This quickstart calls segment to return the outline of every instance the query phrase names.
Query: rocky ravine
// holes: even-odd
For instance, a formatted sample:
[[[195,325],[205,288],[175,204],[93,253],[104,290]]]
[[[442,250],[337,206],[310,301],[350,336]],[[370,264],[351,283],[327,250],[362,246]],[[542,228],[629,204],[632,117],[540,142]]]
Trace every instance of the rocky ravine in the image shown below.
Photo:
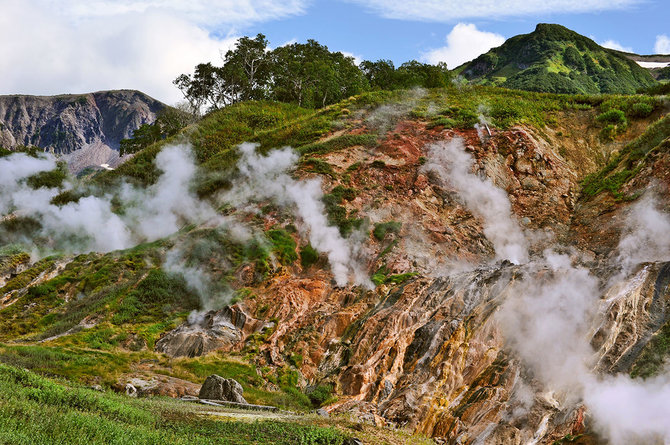
[[[353,148],[321,155],[340,174],[359,161],[362,165],[348,184],[361,192],[345,206],[367,216],[373,221],[402,220],[403,228],[398,235],[389,234],[374,247],[375,253],[390,249],[384,260],[391,273],[417,272],[415,277],[398,286],[381,285],[373,291],[334,287],[329,274],[322,270],[284,270],[253,290],[258,297],[206,315],[200,325],[184,325],[165,335],[156,345],[157,350],[173,356],[196,356],[212,350],[242,350],[249,336],[257,331],[267,337],[256,360],[259,366],[284,366],[292,353],[301,355],[300,369],[304,386],[328,383],[335,385],[340,398],[327,410],[348,413],[378,425],[403,427],[432,436],[440,443],[467,444],[511,444],[548,443],[577,436],[582,443],[650,443],[654,442],[625,442],[593,418],[583,402],[590,390],[566,391],[543,363],[555,364],[564,376],[574,373],[560,366],[585,361],[584,377],[631,371],[654,337],[670,318],[669,262],[649,262],[622,272],[613,257],[631,204],[627,202],[579,202],[579,169],[554,151],[554,141],[534,135],[529,129],[515,128],[480,139],[475,131],[431,130],[415,120],[399,122],[391,136],[375,149]],[[495,260],[495,246],[485,234],[487,221],[469,209],[457,188],[424,167],[432,143],[461,138],[474,161],[470,173],[506,192],[514,217],[525,229],[531,261],[520,265]],[[553,298],[529,317],[542,325],[559,326],[533,360],[515,337],[524,327],[514,325],[514,311],[500,309],[511,301],[525,307],[546,294]],[[655,170],[637,178],[637,191],[653,185],[663,206],[668,203],[668,170]],[[606,212],[608,237],[596,236]],[[576,312],[572,307],[585,300],[591,304]],[[266,216],[268,226],[277,222],[272,212]],[[563,255],[544,252],[549,246]],[[584,356],[575,356],[575,350],[587,351]],[[544,338],[529,331],[528,338]],[[667,151],[656,155],[667,160]],[[325,189],[338,184],[332,179]],[[369,263],[373,271],[380,263]]]
[[[76,95],[38,96],[14,95],[0,96],[0,146],[11,150],[17,146],[37,146],[55,154],[64,155],[73,171],[78,171],[90,165],[108,164],[114,166],[119,163],[118,149],[121,140],[132,136],[133,131],[143,124],[152,123],[156,118],[156,113],[166,105],[138,91],[128,90],[115,90]]]

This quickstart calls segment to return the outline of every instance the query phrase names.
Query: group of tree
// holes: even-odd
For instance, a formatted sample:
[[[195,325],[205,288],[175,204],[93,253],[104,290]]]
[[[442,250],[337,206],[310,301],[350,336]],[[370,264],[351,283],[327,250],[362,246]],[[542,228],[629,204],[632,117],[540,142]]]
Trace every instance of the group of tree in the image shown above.
[[[448,85],[451,76],[445,64],[431,65],[413,61],[405,63],[397,68],[389,60],[365,61],[358,66],[353,58],[338,52],[332,52],[325,46],[311,39],[304,43],[293,43],[270,50],[265,36],[259,33],[255,38],[243,37],[238,40],[235,47],[224,54],[222,66],[215,66],[211,63],[202,63],[196,66],[193,74],[181,74],[173,82],[181,91],[193,111],[197,112],[203,109],[213,110],[238,102],[248,100],[273,100],[290,103],[309,108],[317,108],[338,102],[347,97],[373,89],[389,90],[416,87],[439,87]]]
[[[166,107],[158,112],[155,122],[148,124],[143,124],[133,132],[132,138],[122,139],[120,143],[119,151],[121,156],[128,154],[134,153],[152,144],[168,137],[176,134],[183,128],[195,120],[193,114],[177,107]]]

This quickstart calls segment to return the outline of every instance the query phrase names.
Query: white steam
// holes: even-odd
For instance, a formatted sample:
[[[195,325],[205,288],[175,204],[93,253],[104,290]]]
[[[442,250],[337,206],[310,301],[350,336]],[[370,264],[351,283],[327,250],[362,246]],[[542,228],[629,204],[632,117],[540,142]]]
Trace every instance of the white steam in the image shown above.
[[[61,206],[55,205],[50,202],[61,190],[53,188],[42,188],[35,190],[27,185],[25,179],[39,172],[48,171],[55,167],[55,162],[49,158],[33,158],[20,154],[15,154],[0,160],[0,168],[3,173],[0,183],[0,211],[5,218],[18,216],[35,218],[41,225],[39,236],[44,237],[52,248],[75,252],[99,251],[106,252],[131,247],[141,242],[156,240],[175,232],[183,225],[189,222],[202,222],[216,217],[216,212],[209,204],[198,199],[190,190],[196,169],[190,148],[184,144],[165,147],[156,157],[156,165],[163,172],[156,183],[144,190],[126,185],[119,190],[119,202],[122,212],[118,214],[112,211],[113,192],[99,196],[88,196]]]
[[[642,262],[663,261],[670,261],[670,216],[661,212],[653,194],[647,193],[635,203],[631,207],[625,222],[624,234],[621,238],[618,247],[617,261],[622,267],[622,273],[626,274],[630,272],[634,266]]]
[[[597,377],[595,369],[597,357],[590,343],[590,336],[602,322],[601,283],[588,269],[575,265],[569,256],[545,250],[543,256],[525,264],[519,271],[519,276],[504,293],[505,298],[496,314],[508,346],[517,353],[532,373],[554,396],[563,407],[582,401],[586,404],[596,429],[614,445],[660,443],[670,443],[670,379],[667,375],[648,380],[633,380],[627,375]],[[470,211],[483,219],[485,236],[493,243],[498,257],[521,263],[528,261],[528,241],[512,216],[507,194],[487,179],[482,179],[472,173],[473,159],[464,150],[463,141],[456,139],[449,142],[429,146],[429,162],[424,169],[436,173],[444,184],[453,187]],[[648,194],[631,207],[619,245],[617,260],[624,268],[618,280],[625,280],[638,263],[650,261],[667,261],[670,257],[670,218],[661,211],[652,196]],[[520,413],[528,411],[527,399]]]
[[[525,263],[528,259],[528,243],[519,225],[513,217],[509,200],[506,193],[494,185],[489,178],[481,178],[473,173],[473,157],[466,152],[463,141],[458,137],[447,142],[441,142],[433,144],[428,147],[428,161],[424,167],[424,171],[435,172],[443,183],[453,187],[471,212],[482,219],[484,233],[494,246],[497,258],[508,260],[516,264]]]
[[[627,375],[610,375],[599,377],[594,369],[597,357],[589,341],[594,329],[601,322],[602,314],[598,311],[601,292],[599,280],[585,268],[574,266],[566,255],[545,252],[545,257],[526,266],[521,279],[515,283],[496,315],[509,346],[520,356],[547,389],[556,393],[557,398],[566,406],[583,399],[597,430],[614,445],[660,443],[670,443],[670,382],[667,376],[646,380],[633,380]],[[619,258],[629,270],[641,261],[660,260],[667,257],[667,232],[658,232],[667,222],[667,217],[659,212],[651,200],[644,199],[632,207],[628,222],[629,233],[621,241]],[[626,279],[628,275],[620,275],[619,280]]]
[[[323,195],[320,178],[303,181],[296,181],[287,172],[294,167],[300,157],[289,147],[278,150],[274,150],[263,156],[256,153],[256,144],[245,143],[240,145],[241,158],[237,166],[243,179],[230,191],[226,194],[225,199],[239,207],[251,201],[268,199],[283,207],[294,209],[295,215],[306,225],[310,244],[318,251],[327,255],[337,286],[345,286],[351,279],[354,283],[371,287],[367,274],[355,259],[355,248],[349,241],[341,236],[337,228],[329,225],[322,199]]]

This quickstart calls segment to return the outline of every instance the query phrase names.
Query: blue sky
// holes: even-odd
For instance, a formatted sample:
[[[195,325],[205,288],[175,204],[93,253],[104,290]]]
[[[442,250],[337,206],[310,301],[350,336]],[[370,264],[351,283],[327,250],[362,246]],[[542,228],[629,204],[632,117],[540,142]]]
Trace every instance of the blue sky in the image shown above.
[[[357,3],[333,0],[315,0],[307,9],[305,14],[247,27],[243,30],[248,34],[264,33],[274,45],[294,39],[300,41],[313,38],[335,50],[347,51],[366,59],[388,58],[397,63],[412,59],[420,59],[428,50],[445,46],[446,36],[457,23],[475,24],[478,30],[492,32],[508,38],[515,35],[532,32],[536,24],[541,22],[562,24],[601,43],[613,41],[640,54],[653,54],[657,35],[670,35],[670,0],[657,0],[642,2],[630,2],[619,9],[569,13],[539,13],[497,18],[494,11],[504,8],[504,1],[490,2],[500,6],[491,8],[492,14],[484,18],[479,17],[454,19],[445,14],[433,22],[422,19],[389,19]],[[609,2],[597,2],[605,5]]]
[[[444,61],[452,68],[474,57],[514,35],[531,32],[538,22],[559,23],[610,47],[627,49],[641,54],[670,53],[670,0],[108,0],[0,0],[0,59],[5,69],[0,70],[0,94],[43,94],[79,93],[108,89],[127,88],[138,89],[170,104],[180,101],[180,93],[170,82],[179,74],[192,71],[196,63],[209,61],[220,65],[220,53],[232,47],[238,37],[263,32],[273,47],[289,42],[315,39],[333,50],[342,51],[361,59],[391,59],[397,64],[413,59],[433,63]]]

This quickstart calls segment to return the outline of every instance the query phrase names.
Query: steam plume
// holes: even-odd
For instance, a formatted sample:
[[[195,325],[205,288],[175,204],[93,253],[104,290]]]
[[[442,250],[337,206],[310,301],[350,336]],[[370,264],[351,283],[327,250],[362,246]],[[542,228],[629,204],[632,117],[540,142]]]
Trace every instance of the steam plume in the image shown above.
[[[439,142],[428,147],[428,161],[423,170],[435,172],[442,182],[455,188],[458,194],[470,211],[483,220],[484,235],[493,243],[498,258],[508,260],[516,264],[521,264],[528,260],[528,244],[520,227],[513,218],[510,203],[506,193],[494,185],[488,178],[483,179],[472,173],[473,163],[472,156],[466,152],[463,142],[459,137],[447,142]]]
[[[245,143],[238,146],[242,156],[238,164],[239,171],[243,178],[231,191],[226,194],[225,199],[240,207],[252,200],[271,199],[279,205],[293,209],[297,217],[306,225],[310,243],[315,249],[327,255],[337,286],[345,286],[351,278],[354,283],[370,287],[371,285],[367,276],[354,258],[354,248],[349,241],[342,237],[337,228],[329,225],[322,199],[323,195],[320,178],[303,181],[298,181],[290,177],[287,172],[294,167],[299,157],[290,147],[272,151],[266,156],[256,154],[256,144]]]

